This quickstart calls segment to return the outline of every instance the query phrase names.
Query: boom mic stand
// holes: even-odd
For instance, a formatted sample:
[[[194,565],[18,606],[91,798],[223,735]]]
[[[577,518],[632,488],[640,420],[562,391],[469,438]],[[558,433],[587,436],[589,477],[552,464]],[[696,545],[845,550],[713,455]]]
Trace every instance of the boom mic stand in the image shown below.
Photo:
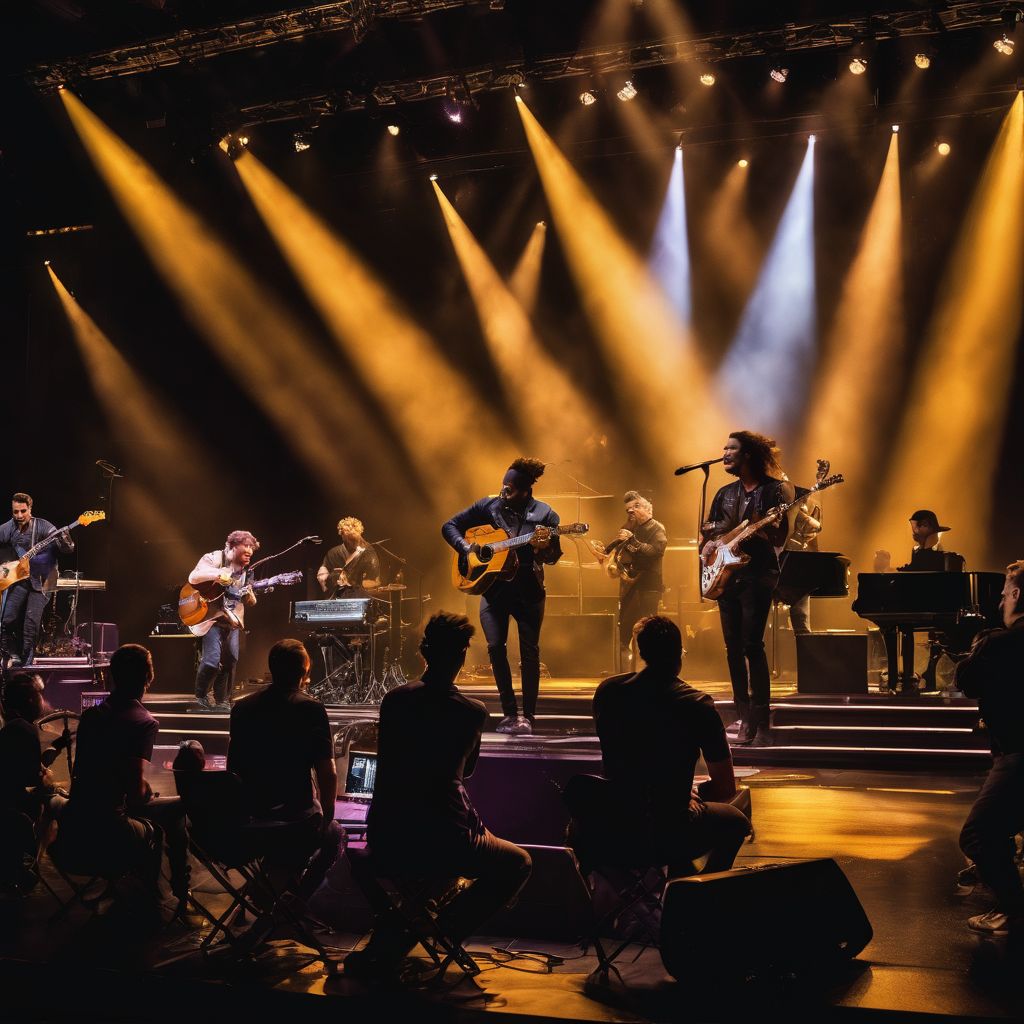
[[[701,542],[706,512],[706,503],[710,466],[724,461],[724,456],[698,463],[680,467],[674,471],[674,475],[680,476],[699,468],[703,473],[696,534],[698,549],[697,576],[697,591],[699,600],[702,604],[705,600],[702,592],[701,581],[702,560],[700,556]]]

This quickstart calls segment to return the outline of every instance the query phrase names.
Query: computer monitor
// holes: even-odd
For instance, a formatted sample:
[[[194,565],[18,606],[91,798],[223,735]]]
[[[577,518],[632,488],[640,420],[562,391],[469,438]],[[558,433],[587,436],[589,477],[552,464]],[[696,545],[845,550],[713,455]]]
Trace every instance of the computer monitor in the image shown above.
[[[373,793],[377,768],[377,754],[373,752],[367,752],[352,750],[349,755],[348,767],[345,780],[344,797],[370,797]]]

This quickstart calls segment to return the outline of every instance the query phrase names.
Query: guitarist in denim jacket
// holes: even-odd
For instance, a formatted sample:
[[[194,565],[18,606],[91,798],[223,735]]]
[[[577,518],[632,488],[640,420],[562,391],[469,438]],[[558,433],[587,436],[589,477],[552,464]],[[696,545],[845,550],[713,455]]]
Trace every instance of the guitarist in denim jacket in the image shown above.
[[[44,609],[50,593],[56,587],[57,569],[57,553],[71,554],[75,546],[65,530],[56,541],[30,561],[28,577],[10,586],[2,595],[2,627],[9,651],[15,648],[9,643],[12,632],[19,641],[20,650],[16,657],[24,667],[32,664],[36,641]],[[32,514],[33,500],[27,493],[17,492],[12,497],[12,519],[0,526],[0,549],[9,548],[19,560],[33,545],[58,531],[53,524]]]
[[[760,746],[771,744],[769,715],[770,671],[765,651],[764,634],[780,572],[778,554],[787,538],[787,520],[783,517],[743,542],[740,548],[750,560],[736,571],[718,600],[721,621],[737,716],[741,721],[736,743]],[[778,461],[779,451],[773,439],[750,431],[737,431],[730,434],[723,451],[723,468],[739,480],[718,490],[702,530],[705,546],[734,530],[743,520],[754,522],[769,515],[772,510],[791,501],[796,494],[793,485],[785,481]]]
[[[512,538],[536,529],[531,543],[518,549],[518,566],[514,578],[496,580],[481,597],[480,620],[488,645],[488,653],[504,716],[497,728],[499,732],[518,735],[532,733],[539,690],[540,666],[539,639],[545,604],[543,565],[555,564],[562,555],[559,538],[548,529],[559,525],[559,517],[549,505],[533,497],[532,487],[545,470],[541,460],[521,457],[513,461],[503,479],[501,491],[497,497],[485,497],[455,515],[442,526],[442,536],[455,551],[465,553],[474,547],[463,536],[473,527],[486,525],[502,529]],[[509,620],[516,620],[519,633],[524,715],[520,716],[507,653]]]

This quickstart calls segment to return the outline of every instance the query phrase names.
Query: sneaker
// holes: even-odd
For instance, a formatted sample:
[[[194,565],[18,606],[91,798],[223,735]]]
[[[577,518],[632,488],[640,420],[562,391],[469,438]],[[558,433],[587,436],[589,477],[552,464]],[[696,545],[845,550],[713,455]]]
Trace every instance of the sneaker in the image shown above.
[[[533,732],[533,726],[530,720],[523,716],[517,716],[510,732],[514,735],[531,735]]]
[[[1020,930],[1024,920],[1020,915],[1010,915],[995,908],[985,913],[971,917],[966,921],[970,929],[982,934],[992,936],[1005,936],[1016,930]]]
[[[761,724],[757,726],[755,734],[751,738],[749,742],[750,746],[755,747],[768,747],[773,745],[773,739],[771,729],[767,724]]]
[[[956,880],[956,886],[963,888],[972,888],[977,885],[980,881],[976,865],[972,863],[958,872]]]
[[[210,705],[210,710],[221,712],[230,712],[232,708],[232,704],[230,700],[224,700],[226,701],[215,702]]]
[[[748,719],[741,721],[735,737],[732,741],[734,745],[749,745],[753,740],[756,733],[756,726]]]
[[[213,705],[207,697],[203,696],[196,696],[189,708],[189,710],[196,711],[209,711],[213,709]]]
[[[512,715],[503,717],[495,729],[496,732],[504,734],[514,734],[518,716]]]

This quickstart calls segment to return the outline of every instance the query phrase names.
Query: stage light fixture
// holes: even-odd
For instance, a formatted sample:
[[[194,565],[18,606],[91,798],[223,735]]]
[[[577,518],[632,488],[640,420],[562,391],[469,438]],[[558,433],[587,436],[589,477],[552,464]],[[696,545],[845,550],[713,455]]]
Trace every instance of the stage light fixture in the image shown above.
[[[293,132],[293,145],[296,153],[301,153],[309,150],[312,145],[312,131],[308,130],[301,130]]]
[[[705,86],[709,87],[714,85],[716,81],[716,78],[714,74],[710,72],[706,72],[700,75],[700,82]]]
[[[50,260],[45,260],[43,264],[44,266],[48,267],[52,264]]]
[[[585,90],[579,94],[579,102],[584,106],[589,106],[596,103],[596,96],[591,90]]]
[[[617,96],[620,101],[627,102],[631,101],[638,95],[638,91],[632,80],[626,80],[622,87],[617,92]]]
[[[222,138],[218,144],[219,148],[233,160],[237,160],[242,154],[248,145],[250,140],[246,134],[240,133],[229,133]]]
[[[787,81],[789,73],[789,69],[780,65],[773,65],[769,72],[770,78],[781,85]]]
[[[948,155],[951,151],[951,147],[949,143],[945,141],[940,141],[937,145],[937,152],[944,157]]]
[[[811,133],[808,137],[808,143],[812,145],[815,144],[816,140],[816,135]]]
[[[993,43],[993,47],[1000,53],[1006,56],[1012,56],[1015,51],[1014,33],[1023,16],[1020,8],[1005,8],[1001,14],[1002,26],[1001,35]]]
[[[1006,56],[1012,56],[1015,51],[1015,42],[1012,36],[1005,32],[993,42],[993,47],[1000,53]]]
[[[400,133],[400,126],[396,124],[388,124],[387,129],[388,133],[393,137],[397,137]]]
[[[749,162],[746,158],[742,158],[738,160],[738,167],[745,168],[749,166]]]
[[[855,75],[863,75],[867,70],[867,59],[860,56],[856,56],[850,59],[848,67],[850,72]]]
[[[438,176],[436,173],[432,173],[429,177],[429,181],[433,182],[438,180]]]
[[[901,127],[897,124],[893,124],[891,127],[894,134],[898,133]]]
[[[931,58],[926,52],[918,52],[914,58],[914,62],[917,68],[924,70],[930,68],[931,62]]]

